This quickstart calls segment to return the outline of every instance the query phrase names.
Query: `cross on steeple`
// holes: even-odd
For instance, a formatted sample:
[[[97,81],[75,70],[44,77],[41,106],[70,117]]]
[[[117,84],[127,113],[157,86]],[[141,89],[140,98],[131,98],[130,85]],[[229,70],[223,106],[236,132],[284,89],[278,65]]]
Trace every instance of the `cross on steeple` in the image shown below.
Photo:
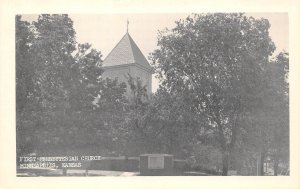
[[[127,18],[127,32],[128,34],[128,29],[129,21]]]

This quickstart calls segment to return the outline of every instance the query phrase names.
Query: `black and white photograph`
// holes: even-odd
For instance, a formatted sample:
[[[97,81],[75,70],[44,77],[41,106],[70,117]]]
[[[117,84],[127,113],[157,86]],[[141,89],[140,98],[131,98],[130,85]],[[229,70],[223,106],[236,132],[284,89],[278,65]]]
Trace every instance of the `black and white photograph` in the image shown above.
[[[119,14],[15,14],[15,54],[16,122],[15,126],[16,144],[16,177],[39,177],[142,176],[290,176],[289,47],[289,13],[267,12],[196,12],[195,13]]]

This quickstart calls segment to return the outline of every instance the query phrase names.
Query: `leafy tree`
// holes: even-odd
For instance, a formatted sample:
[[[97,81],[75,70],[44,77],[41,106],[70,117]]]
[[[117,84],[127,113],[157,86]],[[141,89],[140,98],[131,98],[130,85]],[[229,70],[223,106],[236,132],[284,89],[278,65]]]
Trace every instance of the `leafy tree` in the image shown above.
[[[30,97],[33,93],[33,82],[32,78],[34,74],[34,68],[30,60],[30,55],[29,51],[31,43],[33,37],[33,33],[32,28],[31,28],[29,23],[21,20],[21,16],[17,15],[16,18],[16,85],[17,93],[16,91],[17,97],[16,96],[17,105],[17,109],[18,111],[22,111],[26,103]]]
[[[289,96],[288,79],[289,55],[285,52],[280,52],[271,63],[266,65],[265,73],[266,81],[266,87],[264,99],[265,120],[266,120],[267,129],[264,134],[267,135],[266,152],[266,157],[268,156],[273,164],[274,174],[277,175],[278,171],[278,166],[279,162],[286,163],[288,164],[289,158]]]
[[[27,153],[32,151],[33,141],[31,135],[33,130],[34,124],[32,120],[36,120],[36,114],[31,114],[32,111],[37,102],[35,98],[34,79],[35,72],[35,68],[31,61],[32,55],[31,57],[30,49],[34,35],[33,30],[31,26],[28,22],[21,20],[21,16],[17,15],[15,19],[16,29],[16,92],[16,113],[17,121],[16,119],[17,149],[17,154],[23,153]],[[22,121],[26,118],[26,122]]]
[[[271,146],[273,159],[274,168],[274,175],[278,175],[278,166],[280,162],[285,163],[289,165],[289,86],[288,82],[289,62],[289,54],[285,52],[278,54],[274,62],[274,64],[270,64],[275,67],[273,72],[274,76],[270,82],[274,82],[272,88],[274,89],[275,97],[273,103],[273,107],[274,113],[272,118],[275,122],[273,126],[273,133]],[[287,166],[288,171],[289,170],[289,166]]]
[[[152,55],[152,60],[163,86],[167,88],[170,93],[175,93],[179,95],[187,94],[194,101],[191,105],[194,111],[206,117],[206,124],[210,126],[217,134],[219,147],[222,153],[223,175],[227,175],[230,157],[233,152],[236,141],[236,138],[242,127],[240,119],[240,115],[244,114],[254,108],[260,102],[258,101],[259,91],[263,88],[260,84],[262,77],[262,65],[268,63],[268,57],[274,52],[275,47],[269,36],[268,30],[270,26],[269,22],[265,19],[261,19],[257,20],[251,17],[249,18],[241,14],[219,14],[213,14],[195,15],[186,19],[176,22],[176,27],[171,30],[167,30],[159,34],[158,42],[159,48]]]
[[[67,92],[65,88],[69,83],[72,63],[74,65],[74,60],[71,53],[76,49],[75,33],[72,20],[66,15],[39,15],[38,20],[33,23],[36,29],[36,36],[33,42],[32,48],[33,60],[32,60],[36,67],[37,71],[35,80],[40,97],[42,100],[41,105],[50,110],[62,108],[63,110],[66,106]]]
[[[36,129],[39,133],[37,137],[39,142],[36,145],[36,149],[43,149],[51,144],[56,144],[58,145],[64,142],[63,137],[68,131],[69,126],[66,114],[70,105],[68,101],[69,99],[69,92],[68,88],[71,72],[71,68],[74,63],[74,59],[72,54],[76,48],[75,33],[72,20],[66,15],[54,15],[44,14],[39,16],[36,22],[33,22],[35,33],[35,38],[33,39],[30,53],[32,54],[32,63],[34,64],[36,72],[34,79],[35,83],[36,97],[38,100],[40,109],[39,118],[40,122]],[[65,127],[65,130],[62,130],[61,127]]]
[[[125,96],[126,90],[126,83],[121,83],[116,79],[113,80],[108,78],[101,82],[100,86],[100,90],[97,104],[97,108],[94,111],[95,116],[94,121],[94,127],[96,126],[99,135],[98,139],[102,144],[103,147],[108,150],[109,155],[115,155],[122,154],[124,147],[125,143],[123,139],[123,135],[125,134],[124,127],[124,122],[126,115],[126,110],[127,100]]]
[[[120,110],[123,110],[124,94],[126,86],[115,81],[102,79],[102,57],[101,52],[91,48],[90,44],[77,44],[72,20],[66,15],[50,15],[46,14],[39,16],[37,21],[30,24],[21,20],[19,16],[16,17],[16,35],[17,93],[17,112],[23,112],[23,114],[17,115],[17,130],[19,150],[22,153],[27,153],[35,151],[42,153],[47,153],[47,151],[60,153],[75,152],[79,153],[80,149],[91,149],[95,150],[95,145],[109,143],[113,139],[108,137],[115,134],[116,126],[121,118]],[[110,127],[104,127],[108,124]],[[115,118],[119,116],[119,120]],[[24,107],[27,109],[23,111]]]
[[[202,135],[203,131],[199,128],[204,129],[204,125],[202,125],[202,121],[203,117],[201,115],[197,115],[196,112],[191,111],[190,103],[188,103],[189,97],[187,96],[182,96],[174,94],[170,94],[165,88],[159,88],[155,95],[152,97],[152,101],[151,105],[154,109],[150,122],[152,125],[153,133],[152,137],[157,141],[160,141],[161,151],[163,153],[170,153],[182,158],[187,158],[192,155],[191,151],[194,144],[198,142],[201,139],[205,140]],[[198,135],[197,140],[195,140],[195,135]]]
[[[259,174],[264,176],[264,163],[268,162],[274,164],[274,174],[277,174],[278,163],[280,158],[282,162],[288,163],[289,151],[289,111],[288,82],[288,53],[280,53],[275,59],[270,61],[270,63],[264,65],[263,70],[261,84],[264,88],[257,94],[259,94],[258,98],[259,102],[248,114],[243,116],[243,124],[248,126],[243,130],[245,131],[242,137],[244,152],[246,156],[255,158],[259,163]]]
[[[142,83],[141,78],[135,78],[128,74],[127,77],[127,85],[128,89],[127,96],[127,101],[124,107],[126,109],[126,113],[124,119],[125,121],[122,127],[121,127],[124,132],[123,139],[127,149],[123,152],[127,155],[137,155],[146,152],[150,145],[149,146],[145,145],[149,143],[149,137],[147,133],[149,128],[148,121],[149,112],[151,111],[149,106],[150,100],[146,88]]]
[[[100,90],[101,82],[101,75],[103,71],[101,66],[102,64],[101,56],[102,58],[101,52],[99,52],[95,49],[91,49],[91,45],[86,43],[87,44],[78,44],[77,47],[76,54],[74,55],[75,63],[71,67],[71,72],[70,79],[68,83],[68,87],[70,91],[69,99],[72,110],[83,111],[93,110],[94,104],[92,103],[99,94]]]

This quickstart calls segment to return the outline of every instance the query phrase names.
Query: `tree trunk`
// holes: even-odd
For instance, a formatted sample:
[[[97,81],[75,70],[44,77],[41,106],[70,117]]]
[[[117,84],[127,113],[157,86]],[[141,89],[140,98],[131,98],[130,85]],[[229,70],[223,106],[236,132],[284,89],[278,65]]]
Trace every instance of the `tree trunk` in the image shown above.
[[[223,150],[222,157],[222,176],[227,176],[228,172],[229,162],[229,156],[228,152],[224,151]]]
[[[169,140],[169,146],[168,153],[171,154],[173,153],[173,135],[172,131],[168,134],[170,134],[169,137],[170,137]]]
[[[278,174],[278,169],[279,159],[277,154],[275,154],[274,165],[273,167],[274,171],[274,176],[277,176]]]
[[[265,152],[263,152],[265,151],[261,152],[260,161],[260,166],[259,164],[260,168],[260,176],[264,176],[264,164],[265,156]]]
[[[218,128],[218,132],[219,140],[222,152],[222,176],[227,176],[228,172],[229,162],[229,151],[228,153],[225,137],[223,131],[223,127],[220,121],[219,120],[215,120],[216,124],[217,122]]]
[[[235,114],[234,123],[233,121],[232,130],[231,140],[229,146],[228,163],[230,167],[230,169],[232,169],[236,170],[236,159],[234,153],[234,149],[236,141],[237,133],[238,133],[237,128],[238,114]]]

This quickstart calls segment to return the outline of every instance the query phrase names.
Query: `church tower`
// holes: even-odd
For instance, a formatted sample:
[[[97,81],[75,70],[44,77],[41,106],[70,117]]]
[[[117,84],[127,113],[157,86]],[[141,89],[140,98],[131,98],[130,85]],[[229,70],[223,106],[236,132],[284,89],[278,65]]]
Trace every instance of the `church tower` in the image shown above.
[[[152,90],[152,75],[153,71],[150,65],[147,60],[131,37],[127,30],[127,32],[119,42],[112,50],[107,56],[104,60],[103,65],[104,72],[103,75],[104,78],[109,78],[113,79],[118,78],[119,82],[123,82],[127,83],[129,73],[133,78],[140,78],[143,85],[146,85],[147,91],[150,94]]]

